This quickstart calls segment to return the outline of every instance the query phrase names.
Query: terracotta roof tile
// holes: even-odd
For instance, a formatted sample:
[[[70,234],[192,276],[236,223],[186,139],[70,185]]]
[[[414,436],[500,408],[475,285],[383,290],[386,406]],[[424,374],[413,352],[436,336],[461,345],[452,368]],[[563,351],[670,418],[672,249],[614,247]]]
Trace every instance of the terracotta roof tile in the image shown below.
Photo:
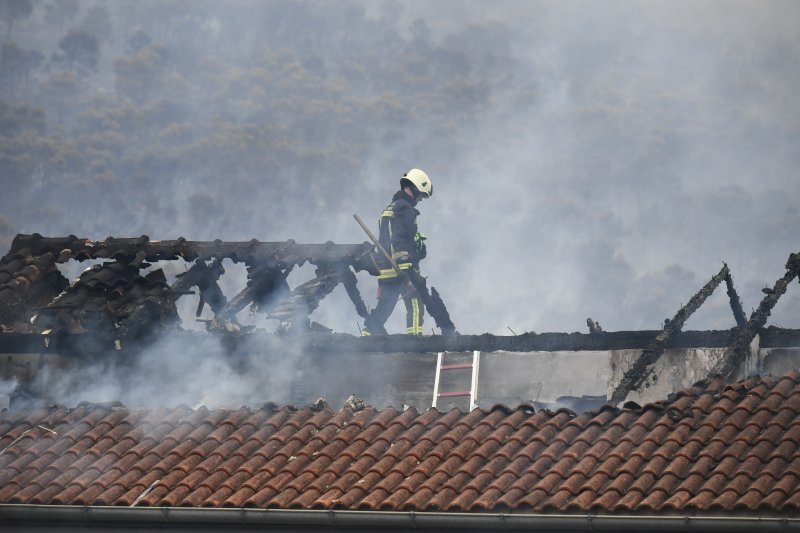
[[[787,439],[781,441],[776,448],[769,450],[770,443],[766,441],[760,441],[752,449],[748,451],[748,457],[752,455],[756,455],[758,451],[761,451],[760,457],[763,457],[765,461],[771,461],[776,458],[783,458],[787,460],[792,460],[792,463],[795,468],[798,466],[795,460],[798,456],[797,440]]]
[[[622,512],[630,512],[638,508],[640,503],[644,497],[644,493],[636,489],[629,489],[619,501],[612,506],[610,510],[613,512],[621,511]]]
[[[595,471],[595,475],[600,474],[604,475],[607,478],[611,478],[615,476],[619,468],[622,463],[622,458],[618,456],[611,456],[605,461],[601,463]]]
[[[778,491],[776,490],[765,496],[761,502],[758,506],[759,508],[768,509],[784,509],[784,502],[787,502],[787,495],[782,491]]]
[[[579,492],[579,496],[582,493],[585,498],[586,496],[585,492],[588,491],[595,495],[592,499],[592,501],[596,498],[598,493],[602,492],[603,487],[607,484],[609,477],[601,473],[598,473],[586,478],[584,483]]]
[[[310,509],[435,510],[453,511],[510,510],[541,512],[709,512],[738,510],[791,514],[800,510],[800,386],[797,372],[778,378],[754,378],[726,387],[719,380],[698,384],[662,402],[619,409],[607,405],[592,413],[576,414],[566,410],[533,412],[529,407],[447,412],[364,408],[361,412],[281,408],[268,404],[258,409],[216,410],[180,408],[130,411],[120,406],[82,404],[74,409],[40,409],[27,413],[0,413],[0,502],[94,505],[129,505],[150,489],[137,505],[165,506],[258,507]]]
[[[781,477],[772,488],[772,492],[779,491],[784,493],[788,497],[794,494],[800,484],[800,473],[796,472],[791,472]]]
[[[786,406],[782,405],[781,409],[773,416],[770,423],[778,425],[784,429],[788,429],[794,423],[796,423],[796,416],[795,412]]]
[[[793,493],[789,494],[784,501],[779,504],[778,509],[781,510],[796,510],[800,504],[800,491],[794,489]],[[759,506],[760,508],[763,504]]]
[[[706,507],[710,510],[718,509],[721,510],[728,510],[732,508],[736,503],[739,499],[739,495],[733,491],[724,491],[719,495]]]

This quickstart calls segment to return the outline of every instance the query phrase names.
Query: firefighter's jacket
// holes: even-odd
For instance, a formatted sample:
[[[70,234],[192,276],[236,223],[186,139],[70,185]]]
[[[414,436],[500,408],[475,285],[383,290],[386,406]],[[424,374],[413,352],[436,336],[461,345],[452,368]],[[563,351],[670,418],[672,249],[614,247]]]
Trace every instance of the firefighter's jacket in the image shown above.
[[[418,266],[419,261],[425,257],[426,253],[425,247],[418,251],[415,241],[417,230],[416,219],[420,212],[414,207],[414,200],[401,190],[394,194],[392,201],[381,214],[379,222],[379,242],[395,261],[400,269],[403,270]],[[387,260],[380,255],[378,263],[380,268],[379,279],[396,278],[397,274]]]

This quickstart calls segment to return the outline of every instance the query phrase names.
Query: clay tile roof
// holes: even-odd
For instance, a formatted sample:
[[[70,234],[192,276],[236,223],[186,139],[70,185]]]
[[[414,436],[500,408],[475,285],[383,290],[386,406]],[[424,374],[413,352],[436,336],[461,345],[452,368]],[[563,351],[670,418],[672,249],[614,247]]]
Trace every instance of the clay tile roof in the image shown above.
[[[474,512],[485,511],[584,513],[711,513],[728,512],[797,515],[800,503],[800,373],[791,372],[779,377],[753,377],[739,383],[701,382],[663,402],[620,409],[608,406],[580,415],[566,410],[535,412],[529,407],[447,412],[365,408],[360,411],[265,406],[235,410],[179,407],[131,411],[120,405],[83,403],[73,409],[54,407],[0,414],[0,503],[167,506]]]

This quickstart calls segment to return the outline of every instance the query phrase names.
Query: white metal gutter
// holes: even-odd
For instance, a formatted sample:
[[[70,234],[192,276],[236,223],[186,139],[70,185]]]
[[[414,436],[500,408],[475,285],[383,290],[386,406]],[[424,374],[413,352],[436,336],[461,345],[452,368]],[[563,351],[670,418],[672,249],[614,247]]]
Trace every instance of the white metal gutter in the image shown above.
[[[21,526],[47,523],[63,525],[102,525],[112,527],[116,524],[147,524],[161,526],[239,526],[262,527],[288,526],[325,528],[366,527],[413,529],[452,529],[580,531],[642,531],[743,532],[800,531],[800,518],[702,516],[672,516],[652,515],[626,516],[583,514],[568,515],[540,514],[460,513],[324,510],[291,510],[236,508],[136,507],[35,505],[19,504],[0,504],[0,524]]]

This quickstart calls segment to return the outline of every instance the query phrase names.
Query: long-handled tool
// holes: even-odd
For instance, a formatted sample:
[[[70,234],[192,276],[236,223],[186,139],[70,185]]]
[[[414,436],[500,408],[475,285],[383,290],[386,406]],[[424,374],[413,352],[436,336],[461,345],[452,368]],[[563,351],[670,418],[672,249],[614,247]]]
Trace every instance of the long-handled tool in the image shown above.
[[[412,269],[406,270],[401,270],[389,253],[384,248],[358,215],[354,214],[354,218],[365,232],[376,247],[388,261],[400,278],[409,281],[417,291],[425,307],[434,319],[437,325],[441,330],[443,335],[452,335],[457,334],[455,327],[444,304],[435,288],[432,287],[429,294],[425,280],[419,273]]]

